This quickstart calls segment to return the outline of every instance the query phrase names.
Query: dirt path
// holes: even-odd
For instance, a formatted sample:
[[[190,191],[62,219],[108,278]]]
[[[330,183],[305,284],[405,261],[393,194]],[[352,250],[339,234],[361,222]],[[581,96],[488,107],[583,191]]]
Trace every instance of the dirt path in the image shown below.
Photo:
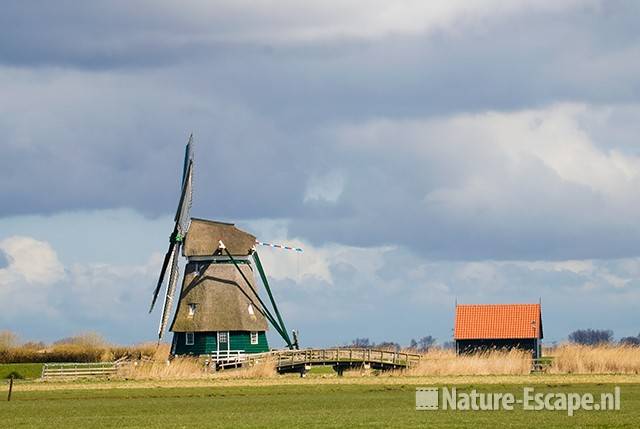
[[[593,383],[620,384],[640,384],[640,375],[565,375],[537,374],[529,375],[497,376],[493,375],[483,376],[423,376],[419,377],[399,376],[362,376],[354,375],[339,377],[332,375],[312,375],[302,378],[296,375],[278,376],[263,378],[241,378],[222,376],[216,376],[206,379],[170,380],[116,380],[94,381],[44,381],[17,382],[13,389],[25,391],[68,390],[99,389],[132,389],[188,387],[244,386],[305,385],[328,384],[345,385],[353,384],[366,385],[434,385],[471,384],[589,384]]]

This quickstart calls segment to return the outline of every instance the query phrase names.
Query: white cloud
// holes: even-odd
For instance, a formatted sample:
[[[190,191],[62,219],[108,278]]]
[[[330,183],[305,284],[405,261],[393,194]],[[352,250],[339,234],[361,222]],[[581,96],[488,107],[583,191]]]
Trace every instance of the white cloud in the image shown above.
[[[450,181],[461,185],[457,187],[442,187],[425,195],[426,203],[448,201],[454,204],[462,204],[496,200],[495,190],[508,184],[511,177],[532,173],[525,167],[535,162],[557,175],[560,180],[586,187],[604,196],[625,201],[640,182],[640,156],[600,147],[594,143],[582,126],[581,122],[599,115],[603,109],[582,104],[559,104],[540,109],[511,112],[489,112],[477,114],[461,114],[446,118],[407,120],[377,120],[344,128],[341,132],[344,143],[364,149],[393,150],[426,161],[430,159],[455,167],[451,171],[459,175]]]
[[[262,261],[268,276],[276,280],[284,280],[288,279],[297,282],[301,287],[305,287],[305,282],[312,279],[320,280],[329,286],[339,286],[334,278],[332,270],[341,265],[351,268],[361,273],[373,273],[383,265],[382,260],[385,253],[389,252],[391,248],[387,247],[362,248],[331,243],[320,246],[314,246],[310,242],[299,239],[289,239],[285,237],[274,238],[273,242],[304,249],[303,253],[296,252],[279,249],[262,248],[258,249]],[[308,284],[317,284],[312,282]]]
[[[24,236],[12,236],[0,241],[0,251],[4,253],[8,262],[8,266],[0,270],[0,324],[11,329],[14,321],[14,317],[25,314],[36,315],[43,319],[55,317],[56,311],[54,304],[49,299],[51,293],[59,283],[66,278],[64,267],[59,261],[56,253],[49,243]]]
[[[546,316],[554,322],[545,326],[551,338],[560,338],[572,329],[590,323],[590,318],[585,316],[597,308],[610,314],[629,312],[628,306],[640,299],[637,278],[640,268],[640,258],[609,260],[527,261],[485,261],[463,262],[430,260],[400,247],[377,247],[365,248],[335,244],[315,245],[303,240],[288,238],[286,223],[253,222],[262,237],[306,248],[303,255],[275,249],[261,249],[261,257],[284,316],[290,328],[302,328],[306,345],[330,345],[357,336],[368,335],[407,341],[392,334],[396,327],[410,323],[418,328],[422,322],[429,326],[428,332],[442,339],[448,338],[454,299],[460,302],[533,302],[542,296]],[[52,339],[87,329],[97,330],[116,340],[133,342],[153,338],[158,313],[145,314],[163,255],[154,252],[144,264],[73,263],[65,270],[49,244],[26,237],[13,237],[0,242],[10,264],[0,271],[0,324],[16,331],[18,325],[35,326],[37,330],[29,336],[35,339]],[[33,272],[25,272],[29,264],[18,263],[36,255],[49,255],[39,261],[50,261]],[[615,327],[618,334],[632,334],[633,320],[606,326]],[[349,326],[340,334],[348,337],[336,337],[332,329],[340,325]],[[55,283],[48,284],[28,282],[27,278],[39,281],[43,275]],[[564,319],[558,320],[556,316],[561,308]],[[377,323],[381,318],[389,321],[384,326]],[[603,318],[601,323],[613,323],[611,318]]]
[[[296,287],[306,288],[327,287],[341,287],[341,278],[335,278],[334,270],[352,270],[361,276],[366,275],[372,282],[375,278],[376,271],[384,267],[384,256],[395,248],[391,246],[365,247],[350,246],[332,242],[316,245],[307,240],[290,236],[288,230],[289,226],[286,220],[274,221],[255,220],[247,222],[248,229],[257,234],[261,240],[304,249],[302,253],[274,248],[262,247],[257,248],[263,265],[268,276],[276,281],[291,281],[297,284]]]
[[[160,253],[154,253],[144,265],[120,265],[100,263],[84,264],[73,264],[69,271],[69,281],[65,290],[66,294],[73,297],[74,311],[80,316],[97,320],[134,320],[147,313],[146,311],[151,300],[151,293],[155,284],[154,280],[159,273],[163,257]],[[127,308],[127,312],[122,311]]]
[[[537,261],[515,262],[507,262],[503,264],[516,264],[521,267],[535,270],[561,272],[565,271],[577,274],[588,274],[593,273],[595,269],[595,265],[593,260],[568,260],[564,261]]]
[[[585,126],[616,107],[561,103],[538,109],[529,109],[511,112],[489,112],[417,119],[377,119],[341,126],[336,132],[337,148],[349,162],[361,161],[363,169],[349,170],[341,200],[345,202],[347,216],[320,225],[326,231],[373,245],[386,242],[399,243],[454,259],[586,259],[630,255],[640,231],[635,220],[640,214],[640,156],[637,152],[605,144]]]
[[[12,236],[0,241],[0,251],[5,254],[8,261],[8,267],[0,269],[0,287],[10,287],[16,281],[23,281],[31,285],[51,285],[63,279],[65,275],[64,268],[58,259],[57,255],[49,243],[37,240],[30,237],[18,236]]]
[[[8,265],[0,270],[0,325],[8,329],[20,332],[25,329],[40,328],[30,336],[38,340],[50,340],[57,330],[60,337],[86,330],[100,330],[104,326],[129,326],[133,323],[142,327],[155,322],[154,316],[148,316],[146,310],[151,298],[152,288],[161,263],[162,255],[154,253],[144,265],[130,265],[99,263],[74,263],[67,269],[58,258],[57,253],[49,243],[24,236],[13,236],[0,241],[0,249],[6,256]],[[149,328],[147,337],[141,330],[134,329],[118,335],[133,341],[153,337],[153,330]],[[110,335],[107,328],[105,334]]]
[[[468,23],[481,23],[489,18],[507,16],[511,14],[538,11],[553,13],[568,10],[580,4],[584,7],[592,7],[596,2],[579,2],[574,0],[561,2],[524,0],[519,1],[495,0],[480,2],[470,2],[462,0],[434,0],[430,1],[410,0],[392,2],[379,0],[355,0],[329,1],[312,0],[304,2],[290,1],[250,1],[192,2],[175,7],[171,3],[165,4],[165,10],[180,17],[182,22],[188,23],[199,31],[200,37],[212,30],[216,37],[228,40],[282,42],[309,41],[351,37],[368,39],[393,35],[417,34],[438,30],[454,30]],[[219,21],[222,25],[210,25]]]

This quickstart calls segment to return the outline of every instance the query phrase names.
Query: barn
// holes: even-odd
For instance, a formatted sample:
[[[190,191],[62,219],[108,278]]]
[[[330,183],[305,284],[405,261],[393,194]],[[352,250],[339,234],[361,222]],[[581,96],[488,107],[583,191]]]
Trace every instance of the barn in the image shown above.
[[[543,331],[541,311],[541,304],[467,304],[465,305],[456,305],[454,336],[457,354],[462,354],[493,349],[519,349],[526,350],[532,353],[533,358],[539,358],[541,354],[541,341],[543,337]]]

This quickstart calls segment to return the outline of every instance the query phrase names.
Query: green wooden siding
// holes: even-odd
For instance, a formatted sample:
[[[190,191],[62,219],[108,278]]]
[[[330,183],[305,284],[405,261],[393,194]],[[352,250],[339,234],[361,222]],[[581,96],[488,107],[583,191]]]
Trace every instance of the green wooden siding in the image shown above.
[[[230,332],[230,346],[231,350],[243,350],[248,353],[256,353],[265,352],[269,350],[267,342],[266,335],[264,331],[258,331],[258,344],[252,345],[250,339],[250,332],[242,331],[237,331],[235,332]]]
[[[175,351],[175,355],[202,355],[211,353],[216,351],[217,347],[217,332],[198,332],[194,333],[194,345],[186,345],[186,334],[183,332],[174,333]],[[250,332],[246,331],[229,331],[230,343],[230,350],[243,350],[248,353],[256,353],[265,352],[269,350],[265,331],[258,331],[258,344],[252,345],[250,339]]]
[[[194,345],[186,345],[186,333],[182,332],[178,333],[174,333],[174,341],[176,341],[175,354],[178,355],[186,355],[184,354],[199,355],[206,354],[216,350],[216,334],[198,332],[194,333]]]

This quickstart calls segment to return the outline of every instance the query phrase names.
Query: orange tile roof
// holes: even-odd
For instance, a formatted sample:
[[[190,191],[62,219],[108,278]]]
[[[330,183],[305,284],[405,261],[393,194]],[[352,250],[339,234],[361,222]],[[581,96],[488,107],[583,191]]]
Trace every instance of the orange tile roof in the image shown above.
[[[466,339],[474,339],[543,338],[541,311],[540,304],[492,304],[482,305],[475,304],[471,305],[457,305],[455,323],[454,336],[455,340]]]

